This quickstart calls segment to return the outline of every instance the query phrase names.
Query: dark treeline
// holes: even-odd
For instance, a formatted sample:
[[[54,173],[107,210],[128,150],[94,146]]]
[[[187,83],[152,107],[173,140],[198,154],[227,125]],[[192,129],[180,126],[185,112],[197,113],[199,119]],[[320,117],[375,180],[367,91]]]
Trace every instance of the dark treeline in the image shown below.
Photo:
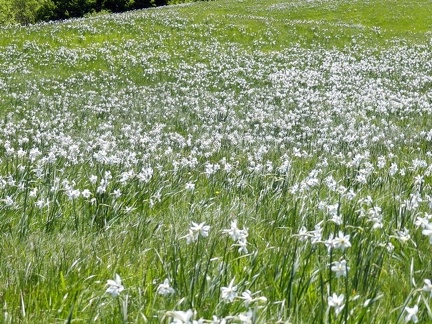
[[[200,0],[0,0],[0,7],[3,7],[0,11],[0,25],[5,24],[28,24],[43,21],[57,20],[81,17],[91,14],[96,14],[102,12],[120,12],[178,3],[194,1]]]
[[[103,11],[116,12],[122,12],[130,10],[147,8],[154,6],[160,6],[167,5],[169,0],[51,0],[53,4],[50,17],[45,17],[52,20],[64,19],[74,17],[81,17],[89,13],[95,13]]]

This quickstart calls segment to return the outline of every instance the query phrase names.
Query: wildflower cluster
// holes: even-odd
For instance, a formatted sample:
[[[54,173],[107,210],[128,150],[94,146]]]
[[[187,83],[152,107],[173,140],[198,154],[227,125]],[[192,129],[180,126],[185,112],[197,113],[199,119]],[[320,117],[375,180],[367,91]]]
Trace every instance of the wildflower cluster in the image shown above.
[[[248,253],[247,246],[247,242],[248,230],[246,229],[239,229],[237,226],[237,221],[235,220],[231,222],[231,227],[230,229],[226,229],[222,231],[224,234],[228,234],[233,241],[237,243],[232,245],[238,247],[238,252],[241,253],[247,254]]]
[[[420,30],[405,32],[397,38],[396,28],[368,27],[376,23],[356,23],[353,13],[382,8],[379,1],[311,1],[244,0],[200,3],[18,27],[0,27],[0,198],[2,323],[76,321],[107,322],[248,323],[309,322],[386,323],[431,321],[432,293],[430,259],[432,236],[432,116],[431,77],[432,45],[429,34]],[[428,1],[399,1],[391,9],[408,19],[406,6],[432,6]],[[323,16],[337,15],[338,19],[314,19]],[[306,16],[317,13],[312,20],[293,18]]]

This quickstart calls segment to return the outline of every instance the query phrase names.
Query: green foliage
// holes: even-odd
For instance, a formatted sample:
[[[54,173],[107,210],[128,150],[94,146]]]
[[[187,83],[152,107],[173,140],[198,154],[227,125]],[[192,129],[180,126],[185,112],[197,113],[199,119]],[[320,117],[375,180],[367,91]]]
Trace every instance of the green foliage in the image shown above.
[[[38,0],[41,1],[41,4],[37,10],[36,21],[34,22],[43,21],[47,21],[51,19],[54,15],[55,5],[52,0]]]
[[[0,0],[0,23],[1,25],[10,24],[14,23],[13,5],[11,1],[9,0]]]
[[[99,1],[100,3],[101,8],[112,12],[122,12],[127,10],[133,7],[134,0],[103,0],[103,1]]]
[[[166,4],[172,5],[185,3],[189,3],[202,1],[204,0],[168,0],[168,3]],[[208,1],[210,0],[206,0],[204,1]]]
[[[167,0],[0,0],[0,25],[20,24],[23,25],[44,21],[64,19],[80,17],[101,12],[121,12],[158,6],[163,6],[169,4],[176,4],[197,1],[195,0],[175,0],[171,1]]]
[[[18,23],[23,24],[28,24],[37,22],[43,20],[49,19],[52,15],[55,8],[54,3],[50,0],[14,0],[14,4],[15,18]]]
[[[42,20],[46,20],[52,17],[54,8],[55,8],[54,3],[50,0],[0,0],[0,25],[14,24],[15,23],[24,25],[37,22]]]
[[[87,13],[95,9],[96,5],[96,0],[53,0],[55,7],[54,12],[54,16],[51,18],[58,19],[65,19],[73,17],[82,17]]]
[[[163,6],[168,4],[167,0],[97,0],[98,3],[95,10],[99,11],[101,7],[101,10],[107,10],[113,12],[121,12],[125,11],[132,10],[147,8],[157,6]]]

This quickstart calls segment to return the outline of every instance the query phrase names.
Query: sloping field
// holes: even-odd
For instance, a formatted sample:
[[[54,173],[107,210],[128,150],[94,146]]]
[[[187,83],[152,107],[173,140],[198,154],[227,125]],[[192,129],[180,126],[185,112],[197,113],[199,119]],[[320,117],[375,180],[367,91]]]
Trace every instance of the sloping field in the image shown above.
[[[221,0],[22,27],[0,28],[0,278],[1,323],[336,323],[375,323],[432,322],[432,266],[432,2],[397,0],[363,1]]]

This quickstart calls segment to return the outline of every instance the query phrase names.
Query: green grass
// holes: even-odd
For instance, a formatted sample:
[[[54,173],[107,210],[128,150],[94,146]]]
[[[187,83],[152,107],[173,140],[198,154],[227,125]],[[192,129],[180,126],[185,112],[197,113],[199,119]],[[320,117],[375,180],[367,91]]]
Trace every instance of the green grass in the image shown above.
[[[432,279],[428,227],[415,222],[419,217],[430,218],[432,112],[430,93],[432,1],[366,1],[220,0],[22,27],[0,28],[0,289],[1,323],[168,323],[170,311],[196,310],[195,319],[227,318],[238,324],[249,310],[255,323],[403,323],[407,308],[418,304],[420,321],[431,321],[430,298],[423,279]],[[210,232],[187,245],[187,237],[192,222],[209,224]],[[248,229],[246,252],[227,233],[235,220],[240,231]],[[106,293],[106,283],[120,274],[125,289],[115,298]],[[328,247],[328,240],[340,234],[349,235],[351,246],[344,250]],[[223,301],[222,290],[233,280],[238,296],[231,302]],[[328,296],[344,294],[344,306],[338,314],[328,301]],[[338,279],[331,264],[345,259],[350,270]],[[158,287],[167,277],[176,293],[168,296],[158,295]],[[248,289],[256,300],[249,305],[240,298]],[[406,228],[411,237],[402,235]]]

